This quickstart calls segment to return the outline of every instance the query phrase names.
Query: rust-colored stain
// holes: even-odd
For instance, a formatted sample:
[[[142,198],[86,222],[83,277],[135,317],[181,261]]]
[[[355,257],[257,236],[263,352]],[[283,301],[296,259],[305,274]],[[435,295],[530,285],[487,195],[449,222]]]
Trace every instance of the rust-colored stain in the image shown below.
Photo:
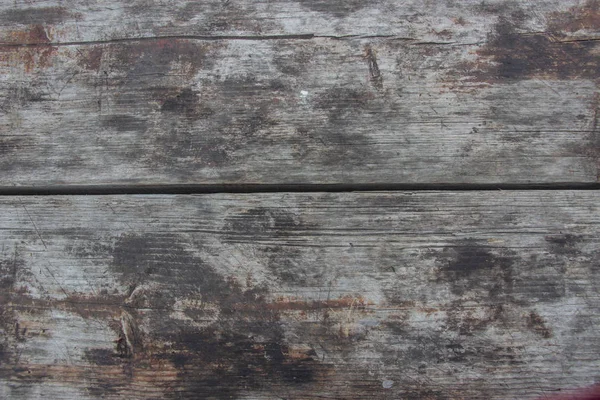
[[[586,31],[597,31],[600,27],[600,0],[589,0],[585,5],[570,8],[568,11],[551,13],[548,18],[550,31],[560,34],[563,32],[569,32],[571,33],[583,30]]]
[[[20,44],[45,44],[50,43],[51,39],[49,33],[50,29],[47,30],[44,25],[39,24],[35,25],[30,25],[27,29],[21,30],[15,30],[8,33],[4,41],[5,43]]]
[[[44,69],[52,66],[53,62],[53,57],[58,47],[50,45],[51,41],[51,29],[47,29],[42,25],[32,25],[26,29],[9,32],[0,47],[0,62],[6,65],[22,65],[26,73],[31,73],[36,69]],[[35,45],[23,47],[14,46],[14,44]]]
[[[527,325],[529,329],[539,335],[543,338],[552,338],[552,331],[547,325],[545,320],[535,311],[531,311],[527,318]]]
[[[104,51],[103,46],[98,45],[91,48],[80,51],[77,60],[78,65],[86,70],[99,71],[101,64],[102,58]]]

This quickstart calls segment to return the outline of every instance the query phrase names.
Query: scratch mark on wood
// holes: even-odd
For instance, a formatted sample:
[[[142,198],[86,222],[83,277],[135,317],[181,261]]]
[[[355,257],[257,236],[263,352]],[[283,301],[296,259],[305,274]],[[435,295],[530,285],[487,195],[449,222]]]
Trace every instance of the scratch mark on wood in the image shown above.
[[[22,199],[19,198],[21,205],[25,211],[31,223],[32,224],[37,235],[44,247],[47,251],[48,248],[42,237],[41,233],[40,232],[32,218],[30,214],[22,200]]]
[[[375,53],[371,46],[367,45],[365,48],[365,57],[367,61],[369,70],[370,80],[374,87],[378,89],[383,89],[383,78],[380,71],[377,61]]]

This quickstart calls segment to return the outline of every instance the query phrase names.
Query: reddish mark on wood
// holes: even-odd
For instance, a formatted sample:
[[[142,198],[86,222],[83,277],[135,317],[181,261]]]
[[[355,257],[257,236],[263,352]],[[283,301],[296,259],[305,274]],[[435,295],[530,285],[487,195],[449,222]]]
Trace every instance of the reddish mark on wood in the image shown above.
[[[583,30],[597,31],[600,27],[600,0],[589,0],[585,5],[572,7],[568,11],[551,13],[549,17],[549,26],[551,31],[555,31],[558,35],[562,31],[571,33]]]
[[[27,29],[9,32],[4,42],[4,46],[0,45],[0,62],[7,65],[22,65],[26,73],[30,73],[37,68],[43,69],[52,66],[53,61],[52,59],[58,47],[49,45],[51,42],[51,37],[43,25],[33,25]],[[23,47],[17,47],[13,44],[19,44],[30,45],[34,44],[43,46]]]

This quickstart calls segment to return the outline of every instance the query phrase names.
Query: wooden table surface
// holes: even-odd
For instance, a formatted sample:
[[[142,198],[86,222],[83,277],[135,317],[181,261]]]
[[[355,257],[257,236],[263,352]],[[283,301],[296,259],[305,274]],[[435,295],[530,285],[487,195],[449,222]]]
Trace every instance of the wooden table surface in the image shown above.
[[[600,0],[375,0],[130,0],[0,0],[0,399],[548,399],[600,383]]]

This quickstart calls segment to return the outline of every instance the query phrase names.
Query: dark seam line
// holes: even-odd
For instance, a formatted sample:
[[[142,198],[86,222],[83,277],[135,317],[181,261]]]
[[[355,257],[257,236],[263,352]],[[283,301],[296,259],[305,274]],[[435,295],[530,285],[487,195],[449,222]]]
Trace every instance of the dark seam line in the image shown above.
[[[140,195],[199,194],[237,193],[245,194],[260,193],[284,193],[288,192],[299,193],[309,193],[330,192],[334,193],[351,192],[438,191],[502,191],[517,190],[522,191],[533,190],[554,190],[558,191],[569,190],[600,190],[600,183],[565,183],[543,184],[507,184],[503,183],[493,184],[397,184],[367,183],[365,184],[234,184],[176,185],[62,185],[42,187],[0,187],[0,196],[29,196],[62,195]]]
[[[320,35],[309,33],[305,34],[257,35],[220,35],[216,36],[206,35],[172,35],[132,38],[118,38],[102,40],[78,41],[52,42],[16,43],[6,42],[0,42],[0,46],[7,47],[50,47],[96,45],[130,42],[156,41],[163,40],[193,40],[208,41],[231,40],[256,41],[267,40],[302,40],[325,39],[339,40],[350,39],[391,39],[403,41],[416,41],[417,39],[395,35],[363,35],[359,34],[337,35]],[[439,43],[440,44],[451,44],[446,42]]]
[[[21,43],[0,43],[1,46],[10,47],[57,47],[66,46],[89,45],[98,45],[115,43],[130,42],[155,41],[170,39],[183,39],[208,41],[227,40],[270,40],[285,39],[308,40],[312,39],[316,36],[312,34],[299,34],[297,35],[276,35],[254,36],[239,36],[233,35],[213,36],[191,35],[172,35],[151,37],[129,38],[119,38],[103,40],[81,41],[53,42]]]

